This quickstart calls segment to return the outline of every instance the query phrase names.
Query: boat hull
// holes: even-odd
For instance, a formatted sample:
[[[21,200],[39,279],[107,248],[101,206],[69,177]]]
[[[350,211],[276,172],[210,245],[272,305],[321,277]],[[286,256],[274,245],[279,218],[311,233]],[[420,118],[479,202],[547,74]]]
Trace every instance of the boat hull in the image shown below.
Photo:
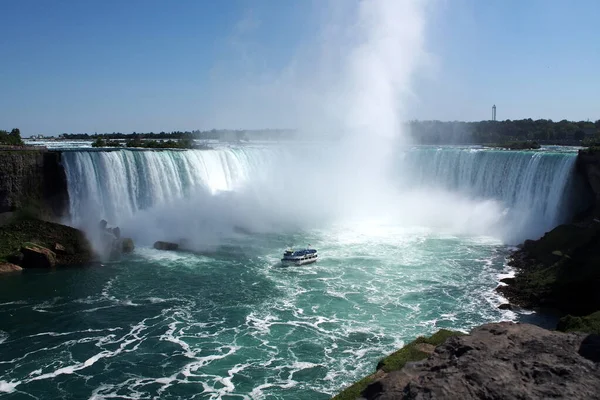
[[[295,260],[287,259],[283,259],[281,260],[282,264],[287,265],[297,265],[297,266],[309,264],[317,262],[317,258],[312,258],[310,259]]]

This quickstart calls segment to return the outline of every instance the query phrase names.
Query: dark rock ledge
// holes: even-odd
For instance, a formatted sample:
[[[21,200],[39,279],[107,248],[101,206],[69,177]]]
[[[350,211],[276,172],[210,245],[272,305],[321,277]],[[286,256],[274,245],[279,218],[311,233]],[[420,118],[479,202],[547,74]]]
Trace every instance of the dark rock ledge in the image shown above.
[[[333,398],[337,400],[366,399],[390,400],[395,399],[541,399],[554,398],[577,399],[600,399],[600,335],[551,331],[532,325],[506,322],[482,325],[474,329],[469,335],[451,336],[442,344],[436,347],[425,343],[411,343],[399,351],[413,355],[395,368],[384,369],[387,358],[380,363],[377,372],[358,382]]]

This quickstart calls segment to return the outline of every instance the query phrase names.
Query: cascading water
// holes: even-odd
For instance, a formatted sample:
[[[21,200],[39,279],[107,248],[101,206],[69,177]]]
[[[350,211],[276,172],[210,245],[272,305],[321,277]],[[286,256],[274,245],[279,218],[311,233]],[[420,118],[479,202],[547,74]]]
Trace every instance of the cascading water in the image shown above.
[[[446,190],[475,199],[489,199],[499,201],[508,219],[505,223],[507,231],[502,237],[510,243],[517,243],[527,238],[536,239],[547,231],[572,217],[577,208],[575,201],[581,193],[574,172],[576,153],[560,151],[510,151],[467,148],[422,148],[405,153],[399,167],[406,178],[403,182],[408,187],[420,187]]]
[[[63,158],[69,187],[71,223],[79,226],[92,214],[94,218],[104,218],[110,221],[120,222],[141,210],[164,204],[188,196],[193,189],[202,188],[212,194],[222,191],[232,191],[260,173],[260,167],[266,160],[265,155],[258,151],[225,148],[218,150],[196,151],[76,151],[64,153]]]
[[[142,210],[146,210],[145,218],[152,218],[152,209],[158,207],[160,214],[164,211],[161,207],[186,198],[192,207],[199,195],[205,200],[222,192],[253,192],[252,201],[245,197],[243,206],[268,209],[272,213],[279,209],[279,215],[305,213],[314,208],[328,208],[327,177],[321,177],[321,185],[317,184],[318,169],[312,170],[305,160],[311,157],[326,157],[327,151],[322,148],[316,153],[305,146],[288,149],[273,145],[263,147],[241,146],[202,151],[85,151],[65,152],[64,161],[70,195],[72,224],[81,225],[104,218],[117,225],[129,220]],[[570,217],[573,208],[569,196],[574,190],[574,172],[575,153],[554,151],[505,151],[468,148],[424,148],[412,149],[399,154],[396,165],[397,171],[391,179],[398,187],[401,193],[390,207],[426,215],[431,211],[432,205],[428,203],[417,204],[404,202],[403,194],[426,191],[437,191],[423,196],[437,196],[441,193],[453,193],[455,201],[467,199],[473,202],[493,201],[500,215],[496,225],[485,231],[510,243],[516,243],[527,238],[535,238]],[[309,178],[305,181],[299,181],[296,175],[285,178],[285,172],[293,171],[289,166],[300,162],[304,158],[305,163],[299,167]],[[305,196],[294,204],[293,195]],[[428,223],[416,220],[408,223],[422,225]],[[456,203],[456,208],[447,212],[457,213],[460,205]],[[220,213],[232,213],[221,208]],[[297,188],[288,186],[290,180]],[[278,170],[280,174],[273,174],[273,169]],[[258,209],[247,211],[259,213]],[[335,185],[334,176],[330,184]],[[349,186],[345,181],[342,186]]]

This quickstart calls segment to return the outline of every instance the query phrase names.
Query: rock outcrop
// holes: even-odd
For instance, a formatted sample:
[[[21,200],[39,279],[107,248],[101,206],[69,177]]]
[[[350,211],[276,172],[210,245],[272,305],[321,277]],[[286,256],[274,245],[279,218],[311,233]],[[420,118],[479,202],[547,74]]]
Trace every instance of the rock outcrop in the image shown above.
[[[22,260],[20,265],[24,268],[54,268],[56,265],[56,254],[47,248],[31,243],[26,243],[21,247],[20,252],[23,256]]]
[[[550,331],[533,325],[503,322],[484,325],[476,328],[468,335],[451,337],[432,351],[430,356],[422,361],[405,363],[402,368],[386,372],[381,370],[372,376],[370,383],[358,394],[345,391],[339,394],[335,399],[376,399],[380,400],[407,399],[538,399],[554,398],[585,399],[600,398],[600,336],[577,333],[566,333]]]
[[[600,216],[600,149],[596,148],[590,148],[586,149],[583,149],[579,151],[577,159],[577,167],[579,171],[585,178],[593,194],[595,202],[593,212],[594,216]]]
[[[69,202],[65,170],[61,164],[61,153],[42,149],[28,149],[0,150],[0,213],[13,212],[17,210],[24,210],[46,219],[59,220],[67,215]]]
[[[125,239],[121,239],[121,244],[122,252],[125,253],[129,253],[133,252],[135,248],[133,240],[130,238],[123,238]]]
[[[129,253],[133,252],[135,248],[133,239],[129,238],[121,238],[121,231],[119,227],[108,227],[107,221],[101,220],[99,224],[99,231],[101,247],[102,247],[101,251],[104,255],[108,255],[109,259],[114,261],[120,259],[123,253]]]
[[[55,266],[71,266],[88,264],[96,257],[88,240],[83,232],[72,227],[45,221],[32,219],[34,220],[19,220],[7,225],[0,227],[0,261],[5,260],[25,268],[38,267],[49,268]]]
[[[585,315],[600,310],[600,268],[600,219],[592,218],[576,223],[561,225],[546,234],[540,239],[535,241],[529,240],[525,242],[521,249],[513,253],[508,263],[517,270],[515,277],[504,282],[507,286],[501,286],[497,289],[513,304],[525,308],[553,308],[576,315]]]
[[[179,249],[179,244],[170,242],[160,241],[156,241],[153,246],[155,249],[162,250],[174,251]]]

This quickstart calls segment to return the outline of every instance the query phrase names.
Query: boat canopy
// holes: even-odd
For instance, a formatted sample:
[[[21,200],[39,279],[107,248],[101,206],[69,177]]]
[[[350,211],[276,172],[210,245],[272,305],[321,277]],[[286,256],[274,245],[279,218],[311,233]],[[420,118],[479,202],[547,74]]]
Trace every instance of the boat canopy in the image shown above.
[[[306,255],[318,253],[316,249],[301,249],[303,250],[298,250],[293,252],[292,256],[295,257],[301,257]]]

